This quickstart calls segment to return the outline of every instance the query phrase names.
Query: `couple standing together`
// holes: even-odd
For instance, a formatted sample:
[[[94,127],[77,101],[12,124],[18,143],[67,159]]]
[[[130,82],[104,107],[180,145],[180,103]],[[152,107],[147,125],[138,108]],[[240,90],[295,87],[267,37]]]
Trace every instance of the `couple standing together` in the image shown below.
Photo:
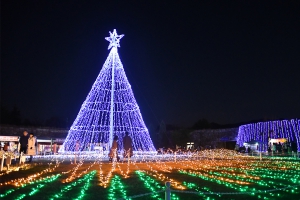
[[[36,156],[36,139],[33,134],[34,133],[30,133],[28,138],[28,132],[26,131],[24,131],[22,136],[21,136],[19,141],[20,145],[20,154],[22,153],[30,156],[29,162],[32,162],[32,159],[35,154]]]
[[[126,132],[124,137],[123,140],[123,144],[124,152],[123,156],[124,158],[128,158],[132,156],[133,154],[132,141],[131,137],[130,137],[128,132]],[[117,153],[118,145],[117,140],[118,142],[118,136],[115,136],[113,140],[112,146],[110,150],[109,155],[110,159],[114,158],[112,157],[117,157],[118,159]]]

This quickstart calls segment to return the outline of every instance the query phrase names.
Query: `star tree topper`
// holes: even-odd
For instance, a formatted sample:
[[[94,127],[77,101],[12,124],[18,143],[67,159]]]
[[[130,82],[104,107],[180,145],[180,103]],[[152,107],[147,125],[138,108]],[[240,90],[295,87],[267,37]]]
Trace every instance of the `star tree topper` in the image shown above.
[[[120,40],[124,35],[125,34],[119,35],[117,33],[115,28],[113,32],[108,32],[110,33],[110,37],[105,37],[106,40],[110,42],[109,47],[108,45],[108,50],[113,47],[120,47],[120,43],[119,45]]]

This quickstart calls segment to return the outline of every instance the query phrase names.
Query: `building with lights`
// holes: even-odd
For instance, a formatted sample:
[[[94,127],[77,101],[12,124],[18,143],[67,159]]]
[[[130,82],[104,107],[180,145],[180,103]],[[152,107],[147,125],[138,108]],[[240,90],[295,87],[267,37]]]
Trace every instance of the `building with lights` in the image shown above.
[[[290,120],[281,120],[262,122],[247,124],[240,126],[238,130],[237,139],[237,145],[241,146],[252,141],[258,141],[256,145],[258,145],[258,150],[263,151],[267,151],[269,147],[275,144],[279,144],[286,143],[291,147],[293,151],[300,151],[300,119],[292,119]]]

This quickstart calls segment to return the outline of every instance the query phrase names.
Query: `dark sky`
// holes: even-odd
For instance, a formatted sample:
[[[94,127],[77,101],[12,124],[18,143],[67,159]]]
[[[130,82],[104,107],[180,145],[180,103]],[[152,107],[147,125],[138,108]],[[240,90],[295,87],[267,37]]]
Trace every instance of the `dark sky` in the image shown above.
[[[300,1],[211,1],[105,1],[83,1],[51,0],[23,1],[1,0],[1,104],[11,109],[15,105],[19,107],[23,118],[39,119],[44,120],[55,115],[73,122],[92,85],[100,71],[109,52],[107,48],[109,43],[104,39],[115,28],[119,34],[126,34],[120,42],[119,55],[147,126],[156,125],[162,120],[171,124],[190,126],[201,118],[223,124],[266,118],[300,118]]]

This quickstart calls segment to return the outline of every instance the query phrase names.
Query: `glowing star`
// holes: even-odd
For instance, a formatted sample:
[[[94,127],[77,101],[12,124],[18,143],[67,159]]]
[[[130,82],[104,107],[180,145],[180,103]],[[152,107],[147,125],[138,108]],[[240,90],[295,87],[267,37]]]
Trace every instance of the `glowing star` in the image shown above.
[[[109,47],[108,45],[108,50],[113,47],[120,47],[120,43],[119,45],[120,40],[124,35],[125,34],[119,35],[117,33],[115,28],[113,32],[108,32],[110,33],[110,37],[105,37],[106,40],[110,42]]]

